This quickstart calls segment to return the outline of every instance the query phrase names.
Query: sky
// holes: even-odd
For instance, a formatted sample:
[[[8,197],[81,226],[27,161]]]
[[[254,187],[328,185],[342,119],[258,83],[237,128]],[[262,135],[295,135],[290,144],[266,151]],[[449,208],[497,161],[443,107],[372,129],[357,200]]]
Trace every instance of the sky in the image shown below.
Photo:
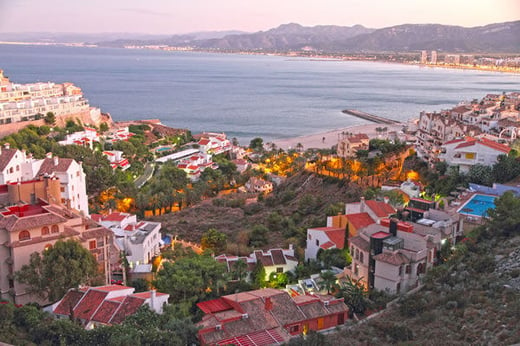
[[[520,0],[320,0],[136,0],[0,0],[0,32],[67,32],[80,33],[123,32],[157,34],[174,34],[207,31],[239,30],[248,32],[263,31],[288,23],[297,23],[305,26],[326,25],[350,26],[358,24],[371,28],[379,28],[408,23],[433,23],[471,27],[520,19]]]

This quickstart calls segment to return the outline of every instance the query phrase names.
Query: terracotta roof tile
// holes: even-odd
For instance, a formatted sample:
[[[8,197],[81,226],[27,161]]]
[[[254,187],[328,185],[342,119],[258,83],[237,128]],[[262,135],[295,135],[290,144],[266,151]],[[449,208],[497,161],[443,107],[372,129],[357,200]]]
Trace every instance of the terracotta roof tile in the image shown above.
[[[49,174],[49,175],[56,172],[66,172],[74,160],[69,158],[57,158],[58,162],[58,165],[55,164],[54,158],[47,158],[45,159],[44,159],[39,171],[38,172],[37,176],[41,174]]]
[[[349,239],[349,243],[363,250],[364,251],[370,251],[370,246],[369,242],[359,236],[356,236]]]
[[[74,310],[74,316],[81,319],[86,320],[90,320],[105,298],[109,292],[102,292],[90,289],[79,303]]]
[[[347,215],[347,220],[351,223],[354,228],[358,230],[362,228],[366,227],[376,222],[371,218],[369,214],[365,212],[361,213],[351,214]]]
[[[55,314],[66,315],[70,315],[73,310],[73,309],[83,296],[84,296],[85,292],[83,292],[75,290],[71,290],[67,292],[67,293],[61,301],[59,305],[55,308],[54,312]]]
[[[276,265],[283,265],[287,263],[284,255],[282,250],[280,249],[275,249],[270,251],[272,256],[273,264]]]
[[[131,296],[127,296],[121,304],[119,308],[115,314],[109,322],[113,324],[118,324],[123,322],[127,317],[137,312],[137,311],[146,301],[143,299]]]
[[[384,252],[373,257],[377,261],[379,261],[394,265],[399,265],[406,264],[410,263],[410,260],[403,254],[399,252],[395,253]]]
[[[372,200],[368,200],[364,203],[379,217],[387,217],[392,214],[395,213],[395,210],[390,204],[383,202]]]
[[[121,304],[120,302],[109,300],[105,300],[96,312],[92,319],[94,321],[106,324],[108,324],[110,320]]]
[[[6,149],[2,148],[1,150],[0,157],[0,171],[3,171],[7,166],[15,155],[17,151],[16,149]]]

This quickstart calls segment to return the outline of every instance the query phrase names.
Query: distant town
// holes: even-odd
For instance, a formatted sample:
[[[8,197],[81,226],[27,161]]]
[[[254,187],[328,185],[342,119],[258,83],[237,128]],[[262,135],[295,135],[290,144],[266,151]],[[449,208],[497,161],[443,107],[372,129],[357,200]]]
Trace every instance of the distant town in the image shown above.
[[[350,110],[374,122],[366,132],[344,128],[331,148],[304,140],[287,150],[256,137],[245,147],[224,133],[208,132],[193,134],[187,129],[168,128],[155,119],[119,123],[89,104],[80,87],[70,83],[14,83],[0,70],[0,297],[0,315],[16,332],[2,330],[0,341],[15,343],[19,334],[34,343],[95,344],[94,340],[122,340],[139,330],[137,338],[166,344],[241,345],[301,344],[306,340],[324,340],[331,335],[345,341],[353,328],[376,320],[391,321],[386,315],[397,305],[403,314],[418,314],[407,298],[423,290],[440,289],[451,280],[439,276],[478,248],[475,244],[500,232],[504,238],[518,236],[519,222],[503,210],[518,214],[520,191],[520,91],[484,95],[435,112],[422,112],[406,123],[381,123],[381,118]],[[419,55],[373,56],[374,60],[405,62],[427,66],[486,69],[507,72],[520,72],[520,57],[492,58],[471,55],[445,54],[424,50]],[[372,60],[372,56],[328,56],[294,53],[297,57]],[[496,261],[505,273],[515,266],[504,254]],[[403,327],[393,341],[418,340]],[[518,297],[520,285],[513,277],[503,284]],[[50,335],[67,322],[71,328]],[[450,303],[456,309],[460,296],[453,296]],[[482,255],[481,268],[488,268],[487,258]],[[156,46],[126,48],[177,49]],[[34,332],[50,325],[48,334]],[[517,341],[513,333],[503,340]]]

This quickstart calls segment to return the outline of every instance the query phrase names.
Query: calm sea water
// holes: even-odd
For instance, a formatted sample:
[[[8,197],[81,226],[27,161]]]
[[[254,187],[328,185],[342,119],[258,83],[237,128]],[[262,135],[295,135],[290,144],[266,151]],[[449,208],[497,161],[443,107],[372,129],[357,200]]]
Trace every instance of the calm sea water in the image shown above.
[[[245,145],[253,137],[262,137],[266,140],[314,133],[366,122],[341,113],[342,109],[355,109],[398,120],[404,120],[418,116],[421,110],[432,111],[451,107],[461,101],[480,98],[486,94],[520,90],[520,75],[462,70],[435,69],[391,64],[364,62],[318,61],[273,56],[262,56],[114,49],[40,46],[22,46],[0,45],[0,67],[13,82],[24,83],[39,81],[72,82],[81,87],[90,104],[110,113],[115,120],[158,118],[167,126],[188,128],[195,133],[201,131],[224,131],[231,137],[235,136]]]

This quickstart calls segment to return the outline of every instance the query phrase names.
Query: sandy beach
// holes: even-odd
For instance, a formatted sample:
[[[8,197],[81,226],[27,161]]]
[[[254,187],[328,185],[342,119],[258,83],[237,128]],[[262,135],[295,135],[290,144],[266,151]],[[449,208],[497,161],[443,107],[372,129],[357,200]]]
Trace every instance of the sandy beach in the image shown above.
[[[280,139],[272,141],[277,147],[286,150],[291,149],[295,149],[299,142],[303,145],[303,150],[312,148],[325,149],[329,149],[338,143],[338,139],[340,138],[342,133],[351,133],[355,134],[360,133],[366,133],[370,139],[377,138],[380,134],[376,132],[376,128],[381,128],[386,127],[388,132],[395,131],[400,132],[404,124],[391,125],[375,124],[365,124],[363,125],[358,125],[332,130],[325,132],[302,136],[291,138]]]

